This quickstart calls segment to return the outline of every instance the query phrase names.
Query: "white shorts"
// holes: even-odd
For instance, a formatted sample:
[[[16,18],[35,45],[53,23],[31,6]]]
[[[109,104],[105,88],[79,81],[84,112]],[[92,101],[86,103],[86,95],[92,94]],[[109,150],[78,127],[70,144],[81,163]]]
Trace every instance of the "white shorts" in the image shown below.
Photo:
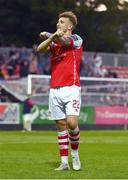
[[[58,120],[63,119],[70,115],[72,115],[79,116],[81,103],[81,87],[73,85],[73,86],[60,87],[56,88],[52,88],[50,89],[49,98],[49,105],[50,119],[53,120]]]
[[[24,122],[31,121],[31,114],[24,114],[23,116],[23,120]]]

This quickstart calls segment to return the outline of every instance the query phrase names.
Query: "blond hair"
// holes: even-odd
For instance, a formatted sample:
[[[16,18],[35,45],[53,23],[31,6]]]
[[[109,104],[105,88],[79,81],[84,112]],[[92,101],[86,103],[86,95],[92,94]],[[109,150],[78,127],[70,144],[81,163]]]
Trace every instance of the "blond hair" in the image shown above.
[[[75,14],[71,11],[66,11],[64,12],[59,14],[59,18],[64,17],[69,18],[69,19],[72,23],[73,25],[73,29],[77,24],[77,18]]]

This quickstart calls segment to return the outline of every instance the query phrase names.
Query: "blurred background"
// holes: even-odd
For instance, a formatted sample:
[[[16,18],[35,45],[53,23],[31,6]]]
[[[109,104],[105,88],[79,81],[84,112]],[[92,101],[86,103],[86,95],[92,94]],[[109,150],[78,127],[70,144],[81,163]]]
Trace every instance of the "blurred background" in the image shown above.
[[[71,10],[78,16],[78,25],[74,31],[84,39],[84,52],[82,58],[80,71],[82,86],[82,95],[83,105],[80,120],[82,127],[89,128],[127,128],[128,120],[128,92],[128,38],[128,0],[60,0],[13,0],[9,1],[5,0],[0,0],[0,129],[22,129],[22,103],[26,96],[28,87],[36,93],[33,96],[33,100],[39,110],[39,114],[33,123],[33,129],[39,129],[44,127],[48,122],[48,89],[50,70],[50,65],[49,54],[38,54],[36,50],[38,44],[40,43],[39,34],[42,31],[54,32],[56,29],[56,23],[60,12]],[[33,84],[31,85],[27,83],[28,75],[33,74],[30,80]],[[42,75],[48,75],[44,82],[42,80]],[[41,75],[37,78],[35,75]],[[87,79],[91,77],[93,79]]]

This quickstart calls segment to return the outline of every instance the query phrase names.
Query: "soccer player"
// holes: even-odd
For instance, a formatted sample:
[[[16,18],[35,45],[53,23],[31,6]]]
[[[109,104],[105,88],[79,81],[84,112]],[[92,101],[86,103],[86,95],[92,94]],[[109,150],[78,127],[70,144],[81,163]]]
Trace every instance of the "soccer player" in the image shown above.
[[[23,105],[23,126],[24,130],[29,131],[31,131],[32,118],[31,111],[32,107],[33,109],[33,103],[31,97],[31,95],[27,95],[27,98],[24,100]]]
[[[77,24],[77,18],[75,14],[70,11],[59,14],[59,18],[57,24],[57,30],[55,33],[43,32],[40,33],[40,37],[42,38],[42,41],[37,48],[37,52],[44,52],[51,51],[51,76],[49,98],[49,108],[51,115],[51,120],[55,120],[58,132],[58,141],[61,160],[60,166],[54,170],[62,171],[60,170],[66,170],[70,169],[68,162],[68,146],[70,141],[71,149],[71,153],[73,165],[74,170],[81,170],[81,163],[79,157],[78,149],[80,136],[80,131],[78,125],[78,119],[80,111],[81,101],[81,96],[80,79],[79,74],[80,64],[82,53],[82,45],[83,41],[81,37],[76,34],[71,34]]]

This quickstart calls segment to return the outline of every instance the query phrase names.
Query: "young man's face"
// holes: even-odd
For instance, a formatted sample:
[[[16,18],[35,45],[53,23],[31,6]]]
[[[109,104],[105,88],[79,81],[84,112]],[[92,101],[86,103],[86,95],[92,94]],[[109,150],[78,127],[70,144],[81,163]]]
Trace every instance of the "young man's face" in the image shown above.
[[[72,22],[68,19],[70,18],[62,17],[58,20],[57,25],[57,29],[61,29],[62,31],[66,33],[69,29],[71,32],[72,28]]]

